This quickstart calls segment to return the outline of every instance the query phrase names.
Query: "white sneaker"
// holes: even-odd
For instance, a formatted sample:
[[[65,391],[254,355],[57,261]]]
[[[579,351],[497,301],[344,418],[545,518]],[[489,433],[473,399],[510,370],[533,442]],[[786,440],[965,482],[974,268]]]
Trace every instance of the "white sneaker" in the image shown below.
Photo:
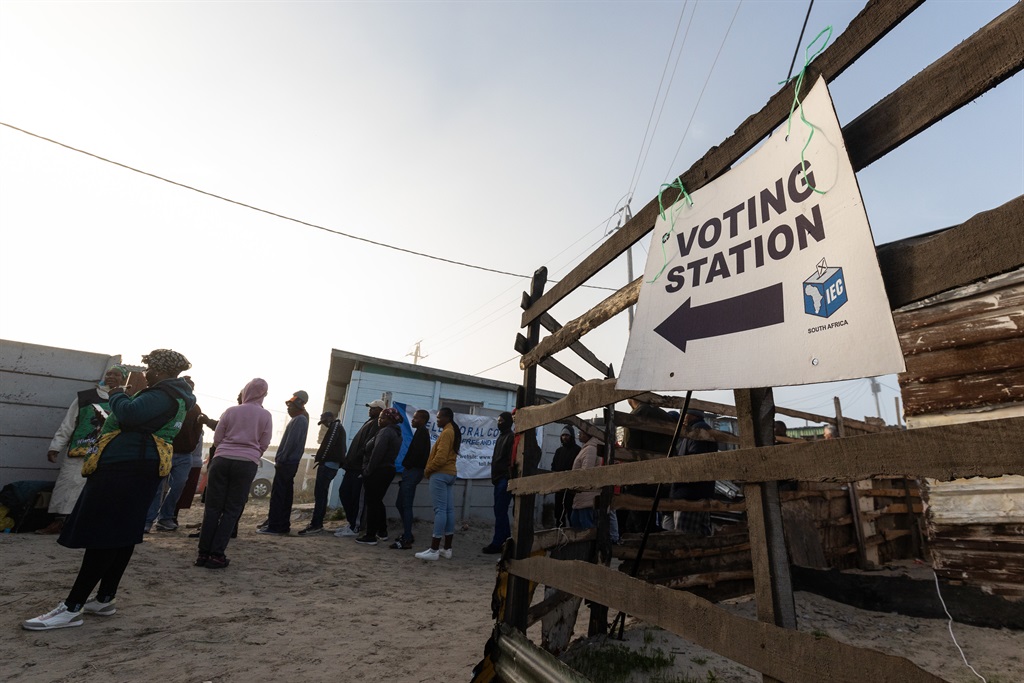
[[[440,551],[433,549],[428,549],[421,552],[415,554],[415,558],[423,560],[436,561],[440,558]]]
[[[438,551],[441,557],[448,560],[452,559],[452,549],[441,549]]]
[[[352,529],[351,526],[345,526],[334,532],[334,536],[339,537],[356,537],[358,536],[357,532]]]
[[[101,616],[110,616],[116,613],[117,609],[114,605],[116,598],[112,598],[108,603],[101,602],[96,599],[90,600],[84,604],[82,611],[89,614],[93,614]]]
[[[64,602],[60,602],[55,609],[47,613],[23,622],[22,627],[27,630],[31,630],[40,631],[61,628],[81,626],[84,622],[80,617],[81,612],[72,612],[68,610]]]

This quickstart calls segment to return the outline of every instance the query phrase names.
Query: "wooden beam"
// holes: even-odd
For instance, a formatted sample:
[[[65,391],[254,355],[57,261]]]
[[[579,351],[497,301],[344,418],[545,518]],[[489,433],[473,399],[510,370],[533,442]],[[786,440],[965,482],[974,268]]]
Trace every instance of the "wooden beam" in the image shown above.
[[[810,87],[820,75],[830,82],[913,11],[924,0],[871,0],[837,39],[808,66],[804,81]],[[730,137],[711,149],[699,160],[680,176],[687,190],[692,192],[718,177],[776,128],[788,116],[793,99],[793,86],[787,82],[759,112],[747,118]],[[653,229],[659,214],[659,198],[655,197],[634,216],[523,313],[521,326],[526,326],[602,269]],[[680,194],[676,188],[670,188],[661,194],[665,206],[672,204]]]
[[[743,512],[747,506],[744,501],[732,502],[727,502],[716,500],[702,500],[692,501],[664,498],[659,501],[658,511],[663,512],[674,511],[701,512]],[[617,510],[632,510],[651,511],[653,499],[648,497],[625,494],[615,494],[613,508]]]
[[[565,545],[581,543],[591,543],[596,540],[596,528],[585,529],[557,528],[539,531],[535,531],[533,541],[532,552],[547,550]]]
[[[974,216],[959,226],[928,236],[879,246],[876,251],[891,308],[895,309],[936,294],[983,279],[987,277],[1019,268],[1024,261],[1024,241],[1020,238],[1024,227],[1024,194],[1001,206]]]
[[[514,431],[521,433],[543,425],[562,420],[570,416],[620,402],[645,392],[635,390],[619,391],[615,389],[616,379],[607,379],[603,380],[590,380],[573,386],[565,397],[547,405],[525,407],[517,411]]]
[[[747,506],[747,517],[758,620],[789,629],[797,629],[795,605],[789,569],[789,561],[783,526],[777,480],[756,483],[746,483],[743,488]],[[774,444],[774,400],[771,388],[734,390],[742,447],[759,450]],[[770,679],[765,676],[765,683]]]
[[[549,357],[542,360],[538,365],[571,386],[587,381],[582,377],[553,357]]]
[[[867,680],[877,683],[941,683],[941,679],[921,669],[907,659],[845,644],[831,638],[823,638],[734,615],[695,595],[652,584],[600,566],[578,561],[561,561],[538,557],[511,561],[511,574],[591,600],[597,601],[681,636],[698,645],[777,679],[793,683],[858,683]]]
[[[879,477],[929,477],[943,481],[966,477],[996,477],[1008,474],[1024,474],[1024,461],[1019,444],[1024,443],[1024,417],[1002,419],[931,427],[785,445],[619,464],[591,469],[540,475],[511,481],[508,488],[518,496],[529,493],[550,493],[561,489],[592,490],[608,485],[727,480],[753,482],[786,479],[806,481],[855,481]]]
[[[571,321],[554,333],[545,338],[521,358],[520,365],[522,370],[537,364],[542,359],[570,346],[591,330],[599,326],[627,308],[638,300],[639,292],[642,281],[641,277],[628,284],[591,309],[586,316],[582,316]]]
[[[615,419],[617,426],[657,433],[671,435],[675,433],[675,422],[662,421],[622,412],[615,411]],[[739,444],[739,437],[730,433],[714,429],[688,429],[681,435],[695,440],[713,441],[718,443]]]
[[[611,365],[603,363],[596,355],[580,342],[577,341],[569,345],[570,350],[574,351],[578,356],[589,364],[605,377],[612,377],[612,370]],[[539,321],[543,327],[552,333],[556,332],[561,329],[562,325],[549,314],[546,312],[540,316]]]
[[[848,144],[848,150],[853,168],[860,170],[1020,71],[1024,64],[1024,5],[1017,3],[934,62],[844,127],[844,137],[855,144]]]

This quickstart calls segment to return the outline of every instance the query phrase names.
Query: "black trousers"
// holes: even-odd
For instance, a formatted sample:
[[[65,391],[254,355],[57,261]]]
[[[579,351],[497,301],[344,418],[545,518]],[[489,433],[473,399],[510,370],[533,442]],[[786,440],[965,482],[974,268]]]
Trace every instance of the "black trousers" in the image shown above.
[[[275,475],[272,487],[268,518],[268,527],[270,531],[287,533],[290,529],[290,523],[294,492],[294,481],[299,463],[292,464],[279,464],[275,466]]]
[[[225,457],[215,457],[210,464],[203,521],[201,526],[198,552],[213,555],[223,555],[248,499],[250,488],[259,466],[253,461],[229,459]]]
[[[119,583],[134,551],[135,544],[119,548],[86,549],[78,575],[65,603],[72,611],[78,611],[87,600],[94,587],[99,584],[97,596],[103,602],[107,602],[115,596]]]
[[[363,486],[365,493],[367,523],[365,529],[366,535],[374,535],[385,538],[388,534],[387,527],[386,508],[384,502],[384,497],[396,473],[395,468],[382,468],[363,478]]]

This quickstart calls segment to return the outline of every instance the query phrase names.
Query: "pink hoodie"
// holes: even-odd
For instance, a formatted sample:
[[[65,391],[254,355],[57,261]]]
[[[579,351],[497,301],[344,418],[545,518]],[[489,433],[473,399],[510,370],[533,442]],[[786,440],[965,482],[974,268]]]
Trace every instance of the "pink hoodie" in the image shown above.
[[[227,409],[220,418],[214,437],[215,457],[225,457],[231,459],[252,461],[259,464],[262,455],[269,446],[272,432],[272,418],[270,412],[261,406],[268,391],[268,383],[260,378],[255,378],[246,385],[241,393],[242,404]]]

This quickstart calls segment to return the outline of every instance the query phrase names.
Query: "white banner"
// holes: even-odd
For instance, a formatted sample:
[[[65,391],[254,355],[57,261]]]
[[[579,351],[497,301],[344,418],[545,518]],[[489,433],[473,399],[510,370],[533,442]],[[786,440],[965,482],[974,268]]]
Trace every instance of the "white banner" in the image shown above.
[[[755,153],[724,175],[692,194],[692,206],[682,197],[656,223],[634,321],[617,388],[635,390],[707,390],[807,384],[902,372],[904,364],[862,199],[825,82],[821,78],[803,101],[803,120],[798,109],[788,133],[784,123]]]
[[[454,413],[454,420],[460,429],[462,440],[457,461],[457,477],[465,479],[490,479],[490,467],[494,447],[498,434],[497,417]],[[396,462],[398,471],[402,470],[401,464],[413,434],[411,423],[412,418],[418,408],[403,403],[395,402],[394,406],[405,418],[401,426],[403,437],[403,445]],[[436,411],[433,411],[425,426],[429,431],[432,445],[441,432],[436,423]]]

